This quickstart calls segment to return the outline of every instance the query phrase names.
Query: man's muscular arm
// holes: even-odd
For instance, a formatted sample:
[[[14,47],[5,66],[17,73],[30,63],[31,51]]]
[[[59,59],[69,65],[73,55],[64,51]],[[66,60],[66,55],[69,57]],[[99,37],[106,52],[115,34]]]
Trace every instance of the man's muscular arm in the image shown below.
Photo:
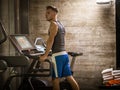
[[[46,47],[46,51],[44,55],[42,56],[40,56],[40,60],[44,61],[47,57],[52,47],[54,40],[54,39],[56,35],[58,30],[58,26],[57,26],[56,22],[54,22],[52,21],[50,25],[49,31],[50,33],[49,37],[47,41]]]

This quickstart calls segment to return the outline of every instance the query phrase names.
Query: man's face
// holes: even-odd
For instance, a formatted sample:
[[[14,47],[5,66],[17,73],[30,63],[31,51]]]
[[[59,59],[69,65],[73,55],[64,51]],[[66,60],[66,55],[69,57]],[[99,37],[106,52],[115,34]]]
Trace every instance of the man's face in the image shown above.
[[[47,9],[46,12],[46,19],[49,21],[53,20],[55,18],[55,14],[57,14],[51,9]]]

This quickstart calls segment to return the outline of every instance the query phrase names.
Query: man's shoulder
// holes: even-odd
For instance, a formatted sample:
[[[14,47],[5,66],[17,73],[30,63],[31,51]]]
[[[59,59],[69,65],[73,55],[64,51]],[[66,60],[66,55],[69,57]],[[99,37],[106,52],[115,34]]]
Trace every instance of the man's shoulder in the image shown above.
[[[50,23],[54,25],[55,23],[55,25],[58,24],[54,21],[50,21],[52,22]]]
[[[50,26],[55,27],[57,27],[58,26],[56,22],[55,21],[51,21],[51,22]]]

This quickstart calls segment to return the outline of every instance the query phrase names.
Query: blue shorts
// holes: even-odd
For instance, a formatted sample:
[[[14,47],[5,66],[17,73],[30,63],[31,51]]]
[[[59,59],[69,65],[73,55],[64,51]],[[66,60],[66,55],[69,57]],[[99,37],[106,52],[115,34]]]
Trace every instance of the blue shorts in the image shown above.
[[[52,61],[53,65],[52,76],[54,78],[58,77],[59,78],[68,76],[72,75],[70,67],[68,54],[64,51],[60,52],[59,52],[52,55]]]

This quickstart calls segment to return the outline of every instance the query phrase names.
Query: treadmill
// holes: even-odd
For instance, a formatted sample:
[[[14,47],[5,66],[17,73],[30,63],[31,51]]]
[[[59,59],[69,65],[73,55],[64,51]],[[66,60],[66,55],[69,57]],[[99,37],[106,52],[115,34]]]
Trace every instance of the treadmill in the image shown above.
[[[14,67],[23,66],[27,66],[29,61],[25,56],[6,56],[0,55],[0,73],[4,71],[6,71],[4,70],[8,68],[6,67]],[[7,35],[4,27],[3,26],[2,22],[0,20],[0,45],[6,41],[7,39]],[[2,63],[3,61],[3,65]]]
[[[0,75],[1,77],[4,72],[5,72],[8,67],[13,67],[13,68],[17,67],[24,68],[26,73],[16,73],[13,75],[9,77],[8,76],[7,82],[6,80],[4,84],[3,82],[5,81],[1,81],[0,84],[0,90],[10,90],[10,87],[9,86],[11,82],[14,77],[34,77],[47,76],[51,75],[51,69],[50,71],[51,65],[51,64],[49,60],[46,60],[46,62],[50,64],[48,69],[39,68],[39,64],[40,64],[39,60],[38,60],[40,55],[44,54],[43,53],[39,51],[40,52],[38,52],[33,44],[32,45],[27,36],[28,35],[13,35],[7,36],[5,29],[3,26],[2,22],[0,20],[0,45],[6,41],[9,36],[9,38],[10,40],[15,47],[16,49],[20,54],[19,56],[8,56],[0,55]],[[41,71],[45,71],[49,73],[45,74],[37,74],[33,72],[39,72]],[[21,37],[23,39],[23,43],[21,39]],[[20,42],[16,40],[19,40],[20,38]],[[32,63],[31,61],[32,58]]]
[[[2,90],[4,85],[4,81],[5,82],[2,77],[4,76],[4,72],[9,68],[7,67],[28,67],[29,65],[29,59],[24,56],[8,56],[0,55],[0,77],[1,75],[0,79],[1,77],[0,82],[0,90]],[[2,21],[0,21],[0,47],[7,39],[7,35],[4,27]]]

